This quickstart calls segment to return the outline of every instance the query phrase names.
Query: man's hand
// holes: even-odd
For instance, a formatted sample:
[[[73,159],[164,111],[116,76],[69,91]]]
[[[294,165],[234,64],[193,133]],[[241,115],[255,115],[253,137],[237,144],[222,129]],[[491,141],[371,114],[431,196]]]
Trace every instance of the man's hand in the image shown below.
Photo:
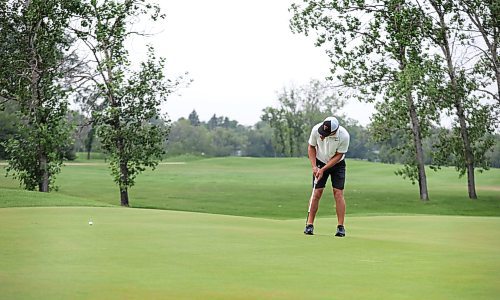
[[[315,165],[312,169],[313,175],[316,179],[317,176],[317,172],[318,174],[319,168],[316,166]]]
[[[315,175],[316,181],[319,181],[323,176],[324,171],[323,168],[319,168]]]

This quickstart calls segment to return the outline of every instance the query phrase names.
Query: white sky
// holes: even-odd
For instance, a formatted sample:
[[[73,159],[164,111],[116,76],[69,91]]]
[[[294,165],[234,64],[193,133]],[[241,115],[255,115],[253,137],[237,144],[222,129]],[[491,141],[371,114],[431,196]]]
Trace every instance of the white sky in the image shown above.
[[[329,58],[323,50],[315,48],[313,39],[297,34],[292,34],[289,28],[290,15],[288,8],[292,0],[210,0],[168,0],[160,1],[163,11],[168,16],[161,23],[161,27],[150,30],[159,34],[141,43],[152,43],[155,47],[158,55],[167,58],[167,76],[171,78],[189,71],[189,77],[194,80],[190,86],[179,91],[180,95],[173,95],[168,99],[165,110],[173,121],[186,116],[195,108],[201,120],[206,121],[215,113],[219,116],[226,116],[245,125],[253,125],[260,120],[263,108],[277,105],[277,92],[293,84],[298,86],[308,83],[310,79],[322,79],[329,75]],[[359,121],[363,125],[367,125],[373,110],[372,105],[352,101],[342,110],[351,118]]]

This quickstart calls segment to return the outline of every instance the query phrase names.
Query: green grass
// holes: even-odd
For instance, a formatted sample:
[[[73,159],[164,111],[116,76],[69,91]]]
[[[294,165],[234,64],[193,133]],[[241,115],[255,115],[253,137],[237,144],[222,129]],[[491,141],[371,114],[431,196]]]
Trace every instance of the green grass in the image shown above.
[[[105,153],[91,152],[90,155],[91,160],[97,160],[104,161],[104,160],[106,157]],[[88,156],[88,153],[86,152],[77,152],[75,153],[76,157],[75,161],[77,162],[82,161],[86,161]]]
[[[0,291],[3,299],[305,299],[497,299],[500,292],[500,252],[500,218],[437,216],[390,216],[349,218],[348,237],[341,239],[332,237],[335,220],[330,218],[318,219],[315,236],[303,236],[303,220],[276,220],[170,211],[114,208],[0,208]],[[94,225],[88,226],[89,217],[93,219]]]
[[[101,207],[109,207],[114,205],[85,198],[74,197],[57,193],[42,193],[31,191],[6,189],[0,188],[0,202],[3,207],[37,207],[42,206],[46,207],[55,206],[78,206]]]
[[[430,200],[427,204],[418,199],[418,188],[393,174],[399,166],[348,160],[346,195],[348,214],[346,219],[347,237],[342,239],[332,237],[336,222],[331,191],[326,191],[321,203],[314,236],[302,235],[311,188],[310,168],[306,159],[201,158],[186,156],[168,160],[154,171],[148,171],[138,177],[137,184],[129,192],[132,207],[160,209],[128,209],[119,207],[119,193],[103,160],[80,160],[66,165],[57,179],[59,192],[43,193],[22,191],[17,181],[4,177],[3,167],[0,172],[0,282],[0,299],[335,299],[496,299],[500,293],[500,217],[500,168],[476,175],[478,200],[467,199],[466,178],[459,179],[451,167],[436,173],[428,170]],[[94,226],[87,224],[92,218]]]
[[[220,214],[284,219],[305,217],[311,189],[310,168],[306,159],[234,158],[191,159],[187,158],[184,164],[174,164],[180,161],[166,161],[173,164],[162,164],[154,171],[148,171],[138,176],[137,185],[130,189],[130,204],[134,207],[203,212]],[[419,200],[418,187],[395,175],[394,171],[400,166],[349,160],[347,164],[347,180],[345,193],[348,215],[418,214],[489,216],[500,216],[500,169],[494,169],[476,175],[478,200],[470,200],[467,195],[466,178],[459,179],[456,172],[450,167],[438,172],[428,171],[428,182],[431,201],[424,203]],[[91,160],[90,163],[69,163],[58,177],[59,192],[51,194],[85,199],[111,205],[119,205],[118,187],[113,183],[107,164]],[[320,205],[319,216],[330,216],[334,214],[332,193],[329,187],[325,192]],[[19,189],[18,183],[0,175],[0,187],[11,189]],[[0,207],[12,206],[12,201],[6,202],[0,189]]]

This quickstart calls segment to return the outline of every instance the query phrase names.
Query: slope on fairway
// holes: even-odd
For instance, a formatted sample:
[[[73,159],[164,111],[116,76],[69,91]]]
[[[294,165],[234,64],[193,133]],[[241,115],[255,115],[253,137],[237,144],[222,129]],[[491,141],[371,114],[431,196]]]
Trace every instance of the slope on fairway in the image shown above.
[[[0,208],[0,295],[5,299],[305,299],[495,299],[500,293],[500,253],[500,218],[488,217],[416,216],[348,217],[348,237],[341,239],[332,237],[335,220],[328,218],[317,219],[315,236],[303,236],[303,220],[275,220],[171,211],[115,208],[52,208]],[[95,222],[93,226],[88,225],[89,217]]]
[[[146,171],[137,178],[136,185],[130,189],[130,205],[137,208],[152,208],[231,215],[280,219],[303,218],[311,192],[310,166],[306,158],[259,158],[225,157],[201,159],[195,162],[189,161],[184,164],[161,164],[153,171]],[[500,169],[492,169],[486,172],[476,174],[476,186],[479,198],[473,202],[467,197],[467,178],[459,178],[454,168],[444,168],[438,172],[428,171],[430,202],[419,201],[418,185],[414,185],[393,173],[402,166],[351,160],[347,160],[348,170],[345,194],[348,207],[347,213],[356,215],[409,214],[500,216]],[[108,164],[91,162],[90,164],[73,164],[65,166],[57,180],[60,190],[46,195],[36,193],[19,195],[19,200],[14,191],[19,189],[19,182],[4,176],[4,168],[0,169],[0,207],[23,206],[67,206],[79,203],[84,206],[120,205],[118,188],[109,173]],[[334,213],[332,192],[330,186],[324,194],[319,213],[319,217],[331,217]],[[13,191],[7,194],[7,189]]]
[[[54,192],[50,193],[44,193],[32,191],[21,190],[0,188],[0,207],[26,207],[49,206],[86,206],[109,207],[114,205],[82,197],[77,197],[68,195],[60,194]]]

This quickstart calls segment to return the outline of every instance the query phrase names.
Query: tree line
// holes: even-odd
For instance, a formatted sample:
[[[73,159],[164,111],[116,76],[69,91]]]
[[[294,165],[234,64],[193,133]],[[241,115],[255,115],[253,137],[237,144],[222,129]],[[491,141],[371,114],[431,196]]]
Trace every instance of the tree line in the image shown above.
[[[199,118],[198,113],[194,109],[186,118],[182,117],[170,124],[168,139],[163,142],[164,158],[187,155],[212,157],[233,156],[266,157],[307,157],[307,142],[312,126],[322,121],[325,114],[320,114],[309,123],[302,119],[301,114],[295,114],[295,122],[303,124],[299,138],[292,138],[293,144],[297,149],[293,154],[287,149],[287,145],[275,137],[275,128],[271,127],[268,114],[270,107],[263,110],[261,121],[251,126],[246,126],[227,117],[214,115],[208,120],[204,121]],[[371,126],[362,126],[356,121],[338,112],[338,117],[342,125],[349,130],[351,137],[351,143],[347,154],[348,158],[393,164],[397,163],[401,164],[405,162],[403,154],[398,150],[399,146],[405,143],[403,137],[395,134],[390,141],[380,142],[374,138]],[[86,153],[82,158],[90,159],[91,154],[99,154],[100,158],[107,158],[106,153],[89,119],[82,114],[75,111],[68,115],[68,122],[73,125],[70,144],[59,151],[62,158],[69,161],[76,159],[76,152]],[[18,133],[16,115],[3,110],[0,114],[0,159],[8,159],[3,144]],[[423,140],[423,146],[426,165],[432,166],[437,165],[434,156],[436,151],[435,144],[443,130],[451,130],[436,127],[431,129],[431,135]],[[500,168],[500,134],[492,134],[495,145],[485,153],[489,167]],[[449,154],[446,166],[453,166],[453,157]]]

